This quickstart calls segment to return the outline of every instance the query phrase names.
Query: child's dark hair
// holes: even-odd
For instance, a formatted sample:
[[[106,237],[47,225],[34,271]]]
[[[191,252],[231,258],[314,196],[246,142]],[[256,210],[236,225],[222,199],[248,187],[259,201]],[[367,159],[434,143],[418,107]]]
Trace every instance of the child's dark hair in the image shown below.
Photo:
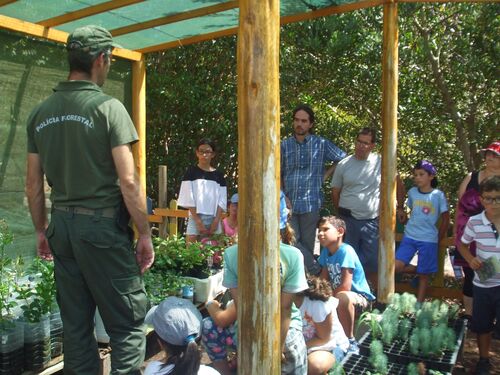
[[[324,279],[312,275],[308,275],[307,280],[309,288],[302,293],[311,300],[319,300],[325,302],[332,296],[333,292],[330,282]]]
[[[431,181],[431,187],[435,189],[438,185],[438,180],[436,174],[431,173],[428,166],[429,164],[433,169],[434,167],[428,161],[424,160],[419,160],[415,165],[413,169],[414,171],[418,169],[424,170],[425,172],[434,177]]]
[[[161,342],[167,354],[168,358],[163,367],[174,364],[173,370],[168,375],[196,375],[200,367],[201,359],[201,353],[196,341],[191,341],[186,345],[180,346],[171,344],[156,335]]]
[[[318,227],[324,223],[328,223],[338,230],[342,228],[345,234],[346,228],[346,226],[345,221],[335,216],[331,215],[329,216],[324,216],[319,219],[317,226]]]
[[[485,179],[479,184],[479,193],[482,194],[485,192],[500,191],[500,176],[496,175],[497,176],[492,176]]]
[[[196,149],[197,150],[198,150],[200,146],[205,145],[209,145],[214,153],[216,152],[216,148],[215,143],[214,141],[208,138],[202,138],[198,143]]]

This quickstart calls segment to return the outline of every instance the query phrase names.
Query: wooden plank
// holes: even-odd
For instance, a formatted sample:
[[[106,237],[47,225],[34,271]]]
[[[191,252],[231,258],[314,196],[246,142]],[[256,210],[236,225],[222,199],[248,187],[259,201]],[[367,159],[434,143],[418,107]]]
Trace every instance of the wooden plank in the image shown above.
[[[441,299],[446,298],[462,300],[463,296],[461,288],[440,287],[428,286],[426,293],[426,298],[437,298]],[[417,290],[409,285],[409,283],[396,283],[395,288],[396,293],[402,293],[406,292],[411,293],[416,295]]]
[[[146,0],[110,0],[110,1],[92,6],[87,7],[74,11],[65,13],[61,15],[37,22],[37,24],[41,25],[45,27],[51,27],[63,24],[87,17],[101,13],[104,13],[111,10],[127,6],[145,1]]]
[[[126,26],[110,30],[113,36],[117,36],[135,32],[155,27],[186,20],[220,12],[236,8],[238,7],[238,2],[234,0],[206,7],[199,8],[184,12],[179,13],[172,15],[161,17],[155,19]]]
[[[303,21],[335,14],[347,12],[381,5],[387,2],[389,0],[362,0],[362,1],[323,8],[318,10],[294,15],[281,17],[280,22],[281,25],[296,22]],[[180,47],[223,37],[236,34],[238,30],[237,26],[227,29],[177,40],[139,49],[136,50],[143,53],[157,52],[158,51]]]
[[[133,149],[135,165],[143,192],[146,192],[146,65],[144,55],[141,60],[132,62],[132,119],[138,134],[139,140],[133,144],[132,149]]]
[[[183,210],[167,208],[155,208],[154,210],[154,214],[156,215],[168,217],[185,218],[189,217],[188,216],[189,212],[188,210]]]
[[[16,2],[18,0],[0,0],[0,7]]]
[[[167,197],[167,165],[160,165],[158,168],[158,203],[159,207],[166,207],[168,202]],[[168,234],[168,220],[163,219],[159,227],[159,237],[165,238]]]
[[[6,29],[12,31],[18,32],[40,38],[59,43],[66,44],[68,33],[57,29],[49,28],[39,25],[3,15],[0,15],[0,28]],[[134,61],[140,61],[142,57],[142,53],[122,48],[115,48],[112,55]]]
[[[237,30],[237,27],[231,28],[214,32],[195,36],[179,40],[177,40],[147,47],[137,49],[138,52],[145,53],[155,52],[168,49],[189,45],[222,37],[236,34]]]
[[[151,223],[163,223],[164,221],[164,217],[159,215],[148,215],[148,221]]]
[[[239,189],[238,216],[239,227],[238,234],[238,294],[238,336],[246,339],[238,341],[238,374],[279,374],[281,365],[280,310],[279,226],[278,219],[280,172],[280,147],[279,64],[279,0],[240,0],[240,13],[237,52],[238,100],[238,160],[239,170],[238,185]]]
[[[379,255],[378,290],[377,299],[383,303],[388,303],[390,297],[394,292],[395,246],[396,183],[397,137],[398,74],[398,15],[396,3],[384,4],[383,29],[382,80],[382,179],[380,196],[379,243]]]
[[[176,236],[178,233],[178,221],[177,217],[169,217],[168,222],[169,222],[168,227],[168,232],[170,236]],[[176,209],[179,207],[177,206],[177,202],[174,198],[170,203],[169,206],[171,211],[177,212],[180,211]],[[184,217],[188,217],[189,212],[188,210],[184,210],[183,212],[186,216]],[[172,216],[174,215],[170,215],[168,216]]]
[[[285,24],[309,20],[321,17],[330,16],[330,15],[344,13],[367,8],[379,6],[384,4],[389,3],[389,0],[363,0],[350,3],[330,6],[312,11],[293,15],[285,16],[281,17],[281,25]]]

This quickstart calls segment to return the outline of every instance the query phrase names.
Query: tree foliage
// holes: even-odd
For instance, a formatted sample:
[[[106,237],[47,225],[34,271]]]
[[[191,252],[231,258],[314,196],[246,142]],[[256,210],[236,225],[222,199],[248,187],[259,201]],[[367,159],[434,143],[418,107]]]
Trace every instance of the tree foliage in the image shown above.
[[[399,124],[398,167],[404,178],[409,176],[417,159],[428,158],[437,166],[441,187],[453,202],[456,189],[466,172],[480,167],[477,150],[498,137],[498,73],[499,47],[495,40],[499,32],[499,4],[399,4]],[[283,137],[291,133],[291,109],[300,102],[311,103],[317,114],[316,133],[329,138],[342,148],[352,151],[353,138],[359,128],[365,126],[381,127],[381,103],[382,7],[377,7],[284,26],[281,31],[280,77],[281,128]],[[158,165],[168,165],[168,199],[176,196],[182,177],[188,165],[196,162],[193,147],[199,138],[209,136],[217,142],[219,153],[216,161],[228,178],[230,192],[236,191],[237,177],[236,40],[236,36],[153,54],[148,59],[148,133],[147,146],[149,194],[156,197]]]

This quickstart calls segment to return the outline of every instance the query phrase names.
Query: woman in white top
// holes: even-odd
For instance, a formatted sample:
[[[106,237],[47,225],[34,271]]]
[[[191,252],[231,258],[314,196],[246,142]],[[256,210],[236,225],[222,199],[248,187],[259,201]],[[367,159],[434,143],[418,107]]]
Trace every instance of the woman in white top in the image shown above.
[[[308,351],[308,374],[327,374],[329,369],[333,367],[335,361],[340,361],[344,356],[349,346],[349,341],[339,321],[337,314],[338,299],[332,296],[332,290],[329,282],[314,276],[308,276],[309,289],[305,291],[297,297],[296,304],[301,312],[303,324],[303,333]]]
[[[168,297],[159,305],[152,308],[146,315],[145,322],[153,326],[158,339],[159,344],[164,351],[166,357],[165,361],[154,361],[149,363],[143,375],[220,375],[220,373],[211,367],[200,365],[201,355],[197,342],[200,338],[201,319],[202,319],[200,312],[190,301],[176,297]]]

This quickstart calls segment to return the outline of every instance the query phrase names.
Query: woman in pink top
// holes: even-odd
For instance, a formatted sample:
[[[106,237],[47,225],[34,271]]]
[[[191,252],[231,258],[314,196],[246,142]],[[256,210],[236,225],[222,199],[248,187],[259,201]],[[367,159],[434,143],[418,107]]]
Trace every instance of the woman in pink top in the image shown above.
[[[230,215],[223,219],[223,230],[225,235],[231,237],[235,240],[237,239],[237,228],[238,224],[237,220],[238,202],[238,195],[237,193],[232,196],[230,200],[228,211]]]

